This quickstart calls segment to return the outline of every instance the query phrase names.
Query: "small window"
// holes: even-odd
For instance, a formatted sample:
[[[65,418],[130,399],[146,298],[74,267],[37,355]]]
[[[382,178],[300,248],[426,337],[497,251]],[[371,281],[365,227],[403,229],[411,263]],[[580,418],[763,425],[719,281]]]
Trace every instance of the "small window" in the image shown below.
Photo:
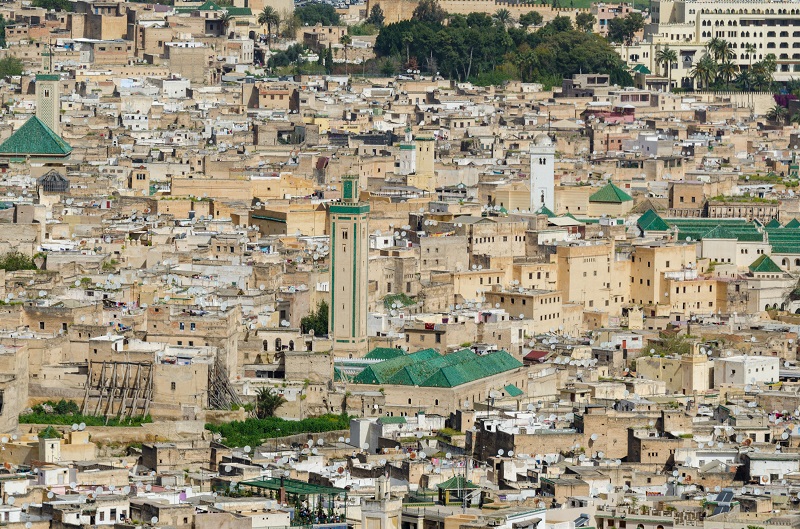
[[[174,381],[170,383],[171,387],[171,390],[174,391],[176,390],[176,381],[175,383]]]

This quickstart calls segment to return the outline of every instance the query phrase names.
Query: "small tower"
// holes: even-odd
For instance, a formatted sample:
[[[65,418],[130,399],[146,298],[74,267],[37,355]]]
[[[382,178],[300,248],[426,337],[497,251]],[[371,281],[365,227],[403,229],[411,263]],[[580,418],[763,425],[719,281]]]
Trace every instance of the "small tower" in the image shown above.
[[[407,178],[407,183],[420,189],[431,192],[435,192],[435,173],[434,169],[435,155],[435,138],[428,136],[417,136],[415,139],[415,173]]]
[[[396,172],[399,175],[407,176],[416,172],[416,164],[417,150],[413,140],[410,127],[405,128],[405,136],[404,141],[400,143],[399,148],[400,150],[398,160],[399,166]]]
[[[383,475],[375,479],[375,494],[374,499],[363,498],[361,507],[362,519],[362,527],[376,529],[398,529],[401,525],[400,521],[402,509],[402,499],[391,496],[390,480]]]
[[[530,196],[531,211],[536,211],[544,207],[555,213],[554,198],[554,172],[555,148],[550,137],[544,134],[536,136],[530,148],[531,163],[530,178]]]
[[[54,132],[60,136],[60,77],[56,74],[41,74],[36,76],[35,82],[36,104],[36,117]]]
[[[39,454],[38,459],[47,463],[56,463],[61,461],[61,454],[60,450],[61,446],[61,439],[53,435],[48,435],[46,430],[39,438]]]
[[[352,357],[362,357],[368,350],[367,332],[368,244],[368,221],[369,205],[359,201],[360,188],[357,176],[348,175],[342,177],[342,195],[341,202],[330,207],[330,243],[332,259],[331,268],[331,297],[329,319],[329,330],[334,352],[346,354]]]

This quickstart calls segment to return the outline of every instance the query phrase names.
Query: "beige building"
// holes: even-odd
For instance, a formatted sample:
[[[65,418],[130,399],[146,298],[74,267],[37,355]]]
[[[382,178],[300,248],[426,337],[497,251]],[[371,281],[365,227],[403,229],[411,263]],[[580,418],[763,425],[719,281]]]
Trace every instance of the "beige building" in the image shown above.
[[[680,357],[674,357],[642,356],[636,359],[636,373],[639,378],[664,382],[669,393],[681,393],[685,395],[691,395],[695,392],[703,392],[713,388],[713,370],[714,362],[705,355],[701,354],[693,354]]]
[[[645,307],[645,315],[657,315],[652,311],[657,311],[660,306],[672,306],[671,293],[668,288],[671,281],[678,281],[682,279],[695,279],[697,257],[696,244],[655,244],[636,246],[631,258],[630,289],[630,302]]]
[[[653,72],[665,73],[664,68],[655,61],[659,50],[667,45],[678,53],[678,61],[671,65],[672,87],[694,88],[695,83],[690,74],[694,66],[704,55],[706,44],[713,38],[723,39],[730,43],[733,54],[731,61],[743,70],[753,62],[762,60],[770,53],[774,54],[779,62],[775,74],[776,81],[787,81],[800,71],[800,53],[795,52],[800,46],[800,32],[793,30],[796,21],[800,21],[800,11],[791,2],[747,1],[726,1],[722,3],[704,0],[694,1],[651,0],[651,23],[645,27],[644,40],[629,46],[618,46],[619,54],[630,64],[643,64]],[[754,44],[757,50],[751,58],[745,51],[746,44]]]
[[[557,265],[557,288],[562,294],[562,300],[581,304],[585,310],[602,311],[611,314],[620,314],[622,304],[626,303],[629,291],[627,282],[629,262],[615,260],[615,246],[613,241],[606,240],[561,244],[557,245],[555,258]]]

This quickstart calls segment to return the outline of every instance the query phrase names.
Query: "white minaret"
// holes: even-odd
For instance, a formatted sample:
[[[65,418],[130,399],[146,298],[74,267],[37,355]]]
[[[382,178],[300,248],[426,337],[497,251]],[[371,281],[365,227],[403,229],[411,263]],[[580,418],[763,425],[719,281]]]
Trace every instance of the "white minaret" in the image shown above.
[[[535,137],[530,149],[531,162],[530,179],[530,196],[531,211],[536,211],[546,206],[551,212],[555,212],[554,199],[554,173],[555,147],[547,134],[541,134]]]

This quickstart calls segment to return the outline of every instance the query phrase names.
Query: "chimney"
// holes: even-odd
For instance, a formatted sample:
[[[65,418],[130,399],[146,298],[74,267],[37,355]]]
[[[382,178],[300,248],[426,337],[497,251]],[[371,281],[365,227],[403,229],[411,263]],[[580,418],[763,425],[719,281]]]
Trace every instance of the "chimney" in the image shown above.
[[[286,496],[285,485],[284,480],[285,480],[284,476],[280,476],[280,481],[279,500],[281,505],[285,505],[286,503]]]

